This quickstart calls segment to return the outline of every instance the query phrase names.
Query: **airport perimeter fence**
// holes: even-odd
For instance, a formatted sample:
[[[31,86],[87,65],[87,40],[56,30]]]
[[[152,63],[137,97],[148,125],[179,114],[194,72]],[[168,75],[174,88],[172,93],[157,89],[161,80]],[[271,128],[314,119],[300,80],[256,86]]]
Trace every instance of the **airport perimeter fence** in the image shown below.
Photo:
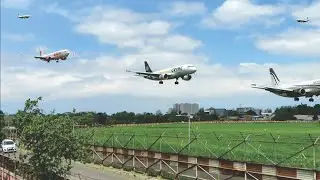
[[[155,153],[160,153],[159,158],[163,160],[164,153],[168,155],[167,160],[172,160],[173,155],[177,156],[177,163],[181,163],[180,159],[184,157],[188,159],[193,158],[205,160],[216,160],[220,162],[224,161],[233,162],[253,163],[273,167],[277,167],[310,170],[319,176],[313,179],[320,179],[320,134],[313,134],[283,135],[268,133],[221,133],[217,132],[196,134],[191,132],[190,137],[186,134],[181,133],[175,134],[171,134],[163,133],[159,135],[154,134],[132,133],[106,132],[102,135],[98,136],[94,136],[93,142],[94,146],[93,153],[93,157],[98,156],[103,164],[108,163],[104,161],[111,157],[108,161],[114,162],[116,158],[123,165],[133,159],[125,159],[129,156],[136,156],[133,152],[137,152],[141,154],[146,153],[143,157],[150,158],[150,154],[155,158]],[[193,165],[187,164],[188,168]],[[140,159],[139,161],[147,167]],[[118,157],[122,155],[122,160]]]

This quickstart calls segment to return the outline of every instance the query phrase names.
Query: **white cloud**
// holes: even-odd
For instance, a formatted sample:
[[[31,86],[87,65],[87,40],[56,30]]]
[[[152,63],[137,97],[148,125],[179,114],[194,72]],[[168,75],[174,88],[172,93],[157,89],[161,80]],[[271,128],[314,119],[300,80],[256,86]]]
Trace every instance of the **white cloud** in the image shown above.
[[[28,9],[32,4],[34,0],[1,0],[1,7],[13,9]]]
[[[164,13],[175,16],[184,16],[201,15],[205,13],[206,13],[207,9],[204,4],[203,2],[195,2],[197,1],[192,2],[178,1],[174,1],[174,2],[164,10]]]
[[[2,34],[1,32],[1,39],[12,41],[22,42],[25,41],[33,40],[34,39],[34,35],[30,33],[22,34],[11,33],[7,32],[3,32]]]
[[[48,65],[46,62],[38,61],[29,62],[29,60],[1,54],[3,63],[1,74],[1,93],[2,101],[9,101],[13,99],[19,99],[24,100],[30,96],[41,95],[47,99],[56,99],[77,98],[94,96],[129,95],[138,97],[161,98],[170,98],[174,97],[182,101],[191,97],[202,99],[241,96],[257,93],[263,94],[265,91],[257,91],[249,87],[251,83],[268,83],[270,79],[268,71],[269,66],[274,66],[281,80],[291,80],[295,77],[305,80],[311,78],[320,77],[319,62],[311,63],[275,65],[265,64],[248,64],[232,65],[211,64],[207,62],[208,57],[197,54],[196,50],[202,45],[200,41],[173,31],[172,22],[162,20],[153,14],[146,14],[134,12],[126,9],[97,7],[87,11],[87,17],[81,16],[81,21],[74,21],[76,32],[93,35],[102,43],[113,44],[120,48],[127,47],[134,48],[130,52],[121,50],[121,56],[103,55],[97,57],[68,59],[60,64],[54,62]],[[155,70],[186,63],[194,64],[199,69],[190,81],[179,80],[180,84],[175,86],[174,81],[165,81],[163,85],[159,85],[158,82],[144,79],[125,72],[126,69],[144,71],[143,60],[148,60],[150,67]],[[64,15],[73,14],[65,10]],[[24,69],[17,67],[19,63]],[[20,62],[10,64],[6,62]]]
[[[310,25],[320,27],[320,11],[319,13],[320,5],[320,1],[318,0],[317,0],[310,4],[310,5],[298,8],[293,11],[292,16],[297,19],[304,19],[308,17],[311,20],[307,23],[303,25]]]
[[[269,26],[273,24],[277,24],[282,22],[284,20],[276,16],[286,12],[286,6],[276,5],[255,4],[250,0],[225,0],[222,5],[215,9],[213,11],[209,16],[204,18],[202,22],[204,25],[214,28],[223,28],[225,29],[238,28],[244,25],[251,24],[256,24],[263,23]]]
[[[291,82],[319,78],[320,72],[318,69],[320,62],[307,63],[277,64],[265,64],[245,63],[234,66],[225,66],[218,64],[208,64],[204,62],[204,58],[200,56],[177,52],[159,51],[157,52],[127,54],[120,57],[115,57],[107,55],[82,61],[79,59],[64,62],[63,66],[54,64],[50,65],[50,70],[45,62],[42,67],[35,67],[35,63],[31,66],[24,66],[24,68],[11,68],[7,66],[2,69],[1,80],[2,86],[1,96],[3,101],[9,101],[13,99],[19,99],[24,100],[30,96],[41,95],[47,99],[81,98],[95,96],[128,95],[139,97],[160,98],[167,98],[174,97],[181,100],[191,97],[199,99],[216,98],[239,96],[245,96],[253,93],[262,94],[267,92],[259,91],[250,88],[250,84],[255,83],[268,84],[270,80],[268,69],[270,67],[274,67],[281,81],[290,83]],[[144,79],[125,72],[126,69],[137,70],[144,70],[143,60],[148,60],[150,66],[154,70],[184,63],[192,63],[199,69],[189,82],[181,80],[179,85],[174,85],[174,81],[165,81],[163,85],[159,85],[158,82]],[[44,62],[37,62],[38,65]],[[143,59],[147,57],[151,59]]]
[[[261,37],[257,39],[256,45],[258,48],[266,51],[271,53],[280,54],[296,55],[307,56],[313,56],[320,57],[320,53],[319,49],[320,45],[320,29],[289,29],[289,30],[278,35],[273,36]]]
[[[93,35],[102,43],[115,45],[120,48],[133,48],[144,52],[149,51],[170,49],[172,51],[190,51],[196,49],[203,44],[198,40],[195,40],[189,37],[184,36],[180,34],[176,34],[171,33],[174,27],[173,23],[162,20],[154,14],[146,14],[134,12],[126,9],[105,7],[95,7],[86,18],[82,18],[82,21],[76,24],[75,30],[80,33]]]

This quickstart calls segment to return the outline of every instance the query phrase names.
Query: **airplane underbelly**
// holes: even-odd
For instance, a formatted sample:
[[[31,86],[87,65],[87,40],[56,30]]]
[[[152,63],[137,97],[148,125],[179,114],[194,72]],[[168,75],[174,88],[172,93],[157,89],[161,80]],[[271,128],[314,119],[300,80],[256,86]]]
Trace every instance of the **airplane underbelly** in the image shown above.
[[[302,95],[298,93],[292,92],[271,92],[273,93],[280,96],[285,97],[301,97]]]

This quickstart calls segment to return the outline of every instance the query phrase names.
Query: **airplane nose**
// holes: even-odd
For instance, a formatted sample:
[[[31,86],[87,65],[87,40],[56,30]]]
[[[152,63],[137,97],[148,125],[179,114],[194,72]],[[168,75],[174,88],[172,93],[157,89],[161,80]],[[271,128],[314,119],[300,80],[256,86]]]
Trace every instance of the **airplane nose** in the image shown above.
[[[193,73],[197,71],[198,70],[194,67],[192,67],[190,68]]]

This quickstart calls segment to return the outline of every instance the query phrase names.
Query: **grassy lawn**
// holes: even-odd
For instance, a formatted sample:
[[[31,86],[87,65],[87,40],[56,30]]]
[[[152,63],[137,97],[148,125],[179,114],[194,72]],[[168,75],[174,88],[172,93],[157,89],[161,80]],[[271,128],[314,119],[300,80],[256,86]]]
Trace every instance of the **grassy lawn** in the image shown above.
[[[320,170],[320,138],[316,145],[312,146],[313,142],[320,136],[320,127],[319,123],[242,123],[232,124],[222,123],[218,124],[208,123],[192,123],[191,128],[191,144],[187,146],[189,141],[188,134],[188,122],[183,123],[141,126],[112,127],[106,128],[92,128],[87,130],[94,130],[95,134],[94,139],[95,144],[110,147],[122,147],[138,149],[148,149],[156,151],[178,153],[190,155],[218,158],[269,164],[277,164],[281,166],[298,167],[316,169]],[[306,149],[299,153],[304,147]]]

